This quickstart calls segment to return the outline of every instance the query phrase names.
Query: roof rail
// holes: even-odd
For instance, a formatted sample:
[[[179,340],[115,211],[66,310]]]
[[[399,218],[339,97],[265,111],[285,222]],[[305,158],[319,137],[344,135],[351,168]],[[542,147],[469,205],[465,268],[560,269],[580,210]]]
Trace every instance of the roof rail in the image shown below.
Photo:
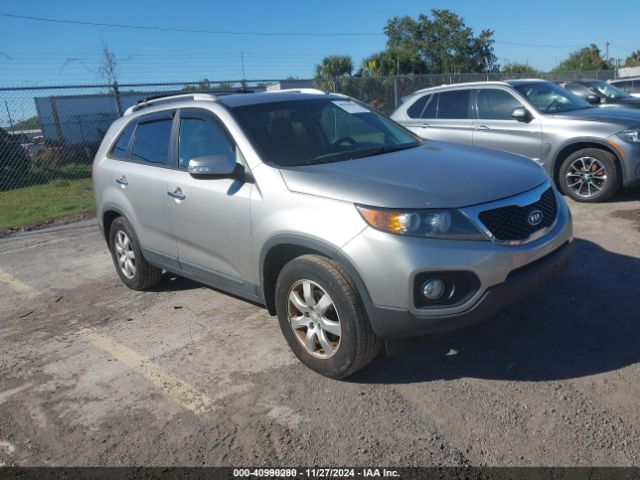
[[[205,93],[187,93],[185,94],[181,94],[165,96],[159,96],[149,97],[139,101],[134,105],[126,109],[124,113],[125,116],[130,114],[143,108],[157,104],[167,103],[175,101],[186,100],[193,100],[216,101],[216,95]]]
[[[294,93],[309,94],[324,95],[327,93],[319,89],[313,88],[287,88],[289,89],[273,90],[267,91],[264,93],[274,93],[285,92]]]

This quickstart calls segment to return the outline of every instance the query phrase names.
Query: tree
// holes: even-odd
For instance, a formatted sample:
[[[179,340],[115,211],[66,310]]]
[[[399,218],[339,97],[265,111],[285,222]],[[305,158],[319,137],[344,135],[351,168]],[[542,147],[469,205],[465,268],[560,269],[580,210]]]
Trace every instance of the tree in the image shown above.
[[[496,59],[493,47],[493,31],[486,29],[476,36],[471,28],[466,26],[463,19],[452,11],[445,9],[431,9],[431,18],[423,13],[415,19],[408,16],[391,18],[383,31],[387,36],[387,48],[364,60],[359,73],[384,75],[401,74],[484,72],[497,70]]]
[[[502,72],[509,75],[522,75],[533,76],[537,75],[538,71],[534,68],[529,65],[515,62],[509,62],[504,65],[501,69]]]
[[[103,40],[101,41],[102,49],[102,65],[98,68],[98,72],[109,84],[113,84],[117,82],[118,74],[118,62],[116,56],[114,52],[110,50],[106,42]]]
[[[636,67],[640,66],[640,50],[637,50],[633,52],[626,58],[624,65],[624,67]]]
[[[14,131],[29,130],[42,128],[40,126],[40,121],[38,116],[34,116],[14,123],[13,127],[8,129],[10,131]]]
[[[344,76],[350,76],[353,70],[353,62],[351,56],[347,55],[330,55],[323,58],[320,64],[316,65],[315,69],[316,71],[316,78],[319,79],[334,78]]]
[[[573,52],[552,71],[557,72],[586,71],[605,70],[610,69],[611,65],[604,59],[599,49],[594,43],[588,46]]]

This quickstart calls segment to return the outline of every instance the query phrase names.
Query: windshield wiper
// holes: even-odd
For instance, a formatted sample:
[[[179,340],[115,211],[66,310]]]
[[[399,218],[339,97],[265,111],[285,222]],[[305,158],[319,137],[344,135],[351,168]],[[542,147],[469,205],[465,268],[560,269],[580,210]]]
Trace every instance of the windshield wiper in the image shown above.
[[[352,158],[359,158],[378,155],[384,154],[416,147],[420,145],[417,143],[410,144],[388,145],[383,146],[373,149],[356,152],[357,156],[353,156]]]
[[[403,150],[419,146],[421,144],[417,143],[393,145],[387,145],[372,149],[360,150],[341,152],[336,152],[318,156],[304,163],[310,165],[324,163],[330,163],[334,161],[341,161],[367,157]]]

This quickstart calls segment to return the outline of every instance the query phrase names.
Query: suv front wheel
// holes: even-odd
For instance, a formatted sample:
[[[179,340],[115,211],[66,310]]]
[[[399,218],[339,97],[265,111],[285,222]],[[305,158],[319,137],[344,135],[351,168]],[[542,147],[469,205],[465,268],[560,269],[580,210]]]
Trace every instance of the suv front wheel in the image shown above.
[[[604,150],[595,148],[586,148],[573,153],[564,160],[559,171],[559,185],[563,193],[575,200],[581,202],[600,202],[606,200],[616,193],[619,184],[618,175],[615,159],[612,154]]]
[[[309,368],[325,376],[333,378],[343,378],[363,368],[373,360],[380,350],[381,341],[372,330],[365,313],[360,303],[355,286],[347,274],[337,262],[318,255],[304,255],[288,262],[278,276],[276,287],[276,309],[281,330],[294,354]]]

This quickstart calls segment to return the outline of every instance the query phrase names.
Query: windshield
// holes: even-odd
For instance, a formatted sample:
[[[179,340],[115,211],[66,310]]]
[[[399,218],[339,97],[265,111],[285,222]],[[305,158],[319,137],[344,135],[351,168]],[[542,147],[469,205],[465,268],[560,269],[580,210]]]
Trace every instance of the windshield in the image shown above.
[[[588,87],[581,84],[575,83],[565,83],[564,88],[581,98],[586,99],[590,95],[595,95],[593,91]]]
[[[628,93],[621,89],[605,82],[591,82],[592,87],[605,96],[610,99],[616,100],[621,98],[625,98],[630,96]]]
[[[528,99],[531,104],[539,111],[543,113],[556,113],[587,108],[591,108],[589,103],[559,86],[552,83],[535,82],[537,83],[518,85],[514,87]]]
[[[264,160],[279,167],[299,166],[342,161],[356,158],[360,158],[415,147],[421,144],[420,139],[394,122],[360,104],[348,99],[337,99],[315,98],[311,99],[256,104],[234,107],[231,110],[247,135],[257,147]]]

